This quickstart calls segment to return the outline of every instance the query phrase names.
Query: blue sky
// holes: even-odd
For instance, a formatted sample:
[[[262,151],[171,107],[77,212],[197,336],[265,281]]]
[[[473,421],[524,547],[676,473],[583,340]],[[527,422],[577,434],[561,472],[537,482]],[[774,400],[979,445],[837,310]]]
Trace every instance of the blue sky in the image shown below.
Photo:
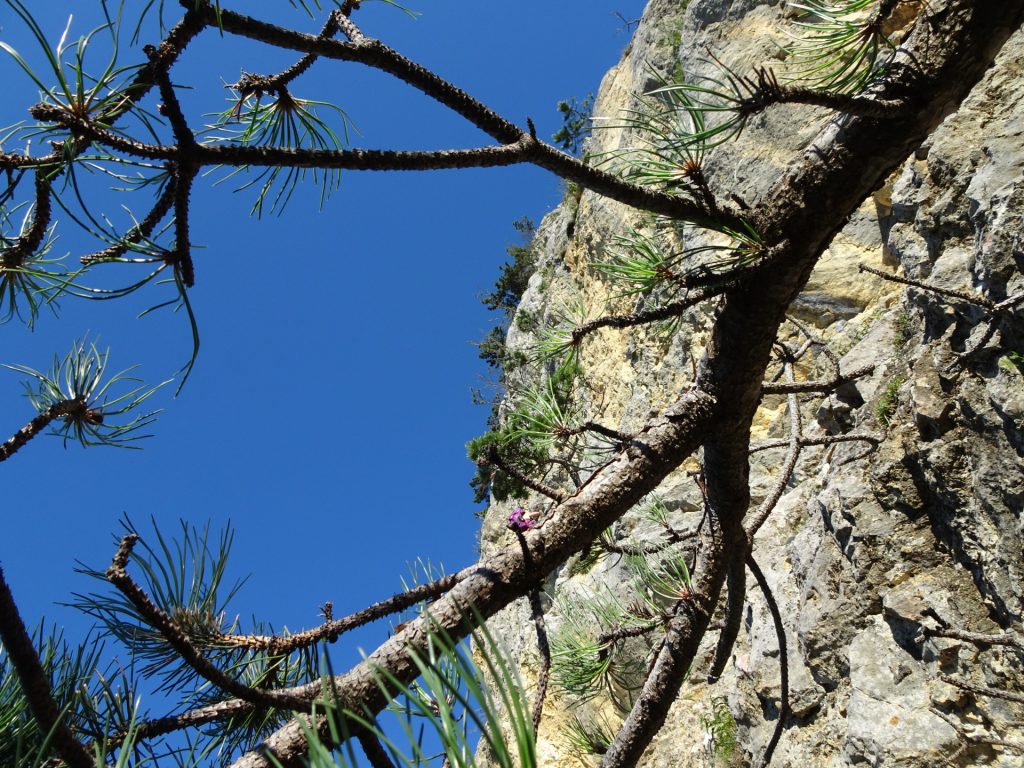
[[[474,561],[477,530],[464,442],[485,430],[486,409],[471,403],[470,392],[488,374],[473,345],[497,320],[478,300],[496,279],[508,245],[519,241],[511,222],[525,214],[537,221],[562,197],[559,180],[539,169],[517,168],[411,174],[348,173],[320,212],[312,184],[301,187],[283,215],[248,216],[254,195],[209,177],[196,184],[192,228],[197,280],[191,295],[202,334],[201,354],[186,386],[176,399],[170,386],[153,400],[163,411],[142,451],[66,448],[53,437],[40,437],[4,464],[0,562],[29,625],[45,616],[81,637],[87,623],[59,602],[94,585],[71,571],[77,559],[102,570],[109,562],[120,515],[127,514],[146,532],[151,516],[167,534],[182,520],[236,528],[231,573],[250,578],[232,607],[244,619],[252,615],[295,629],[316,624],[318,606],[330,599],[338,616],[399,590],[407,562],[420,557],[456,569]],[[556,101],[594,91],[629,39],[621,19],[639,16],[641,0],[524,0],[515,4],[420,0],[417,21],[379,3],[367,3],[356,19],[365,31],[444,76],[520,125],[531,116],[543,137],[560,127]],[[114,369],[139,364],[138,374],[154,384],[172,375],[189,356],[191,342],[185,317],[166,309],[138,320],[139,311],[170,298],[164,286],[148,286],[125,300],[102,303],[65,299],[57,317],[43,313],[32,333],[15,320],[1,327],[0,362],[44,368],[88,330],[110,349]],[[295,96],[336,101],[359,128],[356,146],[411,149],[473,146],[487,141],[478,131],[411,89],[357,65],[322,64],[294,84]],[[295,57],[207,32],[188,51],[173,79],[196,87],[181,97],[193,115],[225,107],[223,83],[237,81],[241,70],[269,72]],[[74,12],[71,37],[86,33],[97,19],[92,1],[33,0],[30,5],[55,43]],[[6,96],[0,126],[23,119],[37,92],[6,55],[0,61]],[[15,373],[0,371],[1,441],[34,416]],[[261,0],[231,6],[315,32],[319,24],[280,0]],[[0,37],[34,61],[40,59],[12,10],[0,5]],[[95,247],[60,213],[55,253],[76,257]],[[113,220],[130,224],[122,204],[143,215],[144,201],[95,193]],[[132,273],[111,265],[94,273],[96,282],[126,283]],[[355,659],[355,644],[341,642],[339,662]],[[357,640],[369,648],[385,631],[380,626]],[[141,55],[125,49],[125,62]]]

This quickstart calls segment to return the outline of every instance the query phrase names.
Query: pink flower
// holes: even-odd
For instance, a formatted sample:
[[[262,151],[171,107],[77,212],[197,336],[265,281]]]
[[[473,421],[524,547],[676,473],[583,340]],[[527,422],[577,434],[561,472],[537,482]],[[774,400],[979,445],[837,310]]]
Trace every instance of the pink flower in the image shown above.
[[[525,512],[522,507],[517,507],[509,514],[508,521],[508,527],[512,530],[518,532],[524,532],[537,526],[537,521],[526,516]]]

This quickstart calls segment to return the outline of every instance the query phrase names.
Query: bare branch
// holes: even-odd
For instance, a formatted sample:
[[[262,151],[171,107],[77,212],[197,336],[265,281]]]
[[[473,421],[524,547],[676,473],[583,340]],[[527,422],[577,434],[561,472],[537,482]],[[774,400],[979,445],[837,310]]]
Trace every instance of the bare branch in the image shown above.
[[[566,499],[566,495],[560,491],[530,477],[523,472],[507,463],[501,456],[496,446],[491,445],[482,459],[487,463],[492,465],[530,489],[560,503]]]
[[[537,686],[532,711],[532,719],[535,736],[539,729],[550,676],[551,662],[551,649],[546,629],[540,590],[536,589],[530,592],[528,596],[531,610],[531,615],[536,630],[538,649],[541,661],[541,667],[538,674]]]
[[[1008,646],[1024,651],[1024,639],[1017,633],[1009,631],[1004,631],[1000,633],[981,633],[955,629],[946,627],[936,628],[923,627],[920,633],[926,637],[937,637],[963,640],[982,647],[993,646]]]
[[[872,364],[861,367],[845,374],[837,375],[832,380],[821,380],[797,382],[790,382],[781,384],[773,383],[765,383],[761,390],[764,395],[774,394],[830,392],[842,385],[856,380],[873,372],[875,366]]]
[[[216,641],[219,645],[243,647],[255,650],[264,650],[273,655],[285,654],[323,642],[333,643],[344,633],[392,614],[398,613],[427,600],[435,599],[449,591],[457,584],[472,573],[474,569],[470,567],[426,584],[419,585],[339,619],[328,619],[321,626],[288,636],[260,635],[220,635]]]
[[[861,272],[868,272],[888,281],[918,288],[927,292],[946,296],[957,299],[989,309],[993,309],[996,304],[989,299],[973,293],[945,288],[926,282],[894,275],[861,263],[858,268]]]
[[[788,656],[785,629],[778,604],[762,571],[751,553],[747,558],[747,565],[755,579],[764,597],[771,615],[779,647],[780,679],[780,702],[776,724],[771,739],[766,747],[759,764],[760,768],[768,768],[790,712]]]
[[[460,89],[375,39],[362,37],[355,41],[344,42],[307,35],[270,24],[221,8],[219,14],[207,0],[201,0],[198,11],[209,26],[219,22],[225,31],[279,47],[318,55],[327,58],[358,62],[388,73],[441,103],[504,145],[513,144],[533,137]],[[590,190],[628,205],[714,229],[743,227],[742,217],[727,211],[711,211],[703,206],[675,196],[655,191],[624,181],[619,177],[592,167],[535,139],[526,160]]]
[[[752,539],[774,509],[790,482],[797,465],[803,445],[802,426],[799,399],[794,392],[787,396],[787,402],[790,418],[790,427],[789,450],[782,468],[772,489],[756,510],[751,520],[746,523],[747,536]],[[793,383],[793,373],[792,364],[787,362],[783,365],[788,385]]]
[[[977,695],[1002,699],[1020,704],[1024,704],[1024,694],[977,684],[950,676],[944,674],[940,674],[939,679],[948,684]]]

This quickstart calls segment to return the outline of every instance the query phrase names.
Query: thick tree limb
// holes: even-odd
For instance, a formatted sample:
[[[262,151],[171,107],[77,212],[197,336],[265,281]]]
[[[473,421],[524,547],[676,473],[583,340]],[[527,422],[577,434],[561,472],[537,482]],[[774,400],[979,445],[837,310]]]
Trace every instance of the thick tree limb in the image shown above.
[[[39,656],[24,625],[10,589],[0,567],[0,638],[4,649],[10,660],[41,735],[52,734],[52,743],[58,754],[70,768],[94,768],[94,761],[64,720],[64,715],[53,698],[50,678],[40,662]]]
[[[595,474],[578,492],[557,506],[541,528],[525,532],[526,553],[517,542],[478,564],[454,589],[431,606],[429,623],[421,619],[409,624],[348,673],[335,677],[333,695],[344,706],[367,708],[359,711],[377,711],[386,704],[372,669],[383,666],[401,680],[411,681],[419,674],[406,649],[425,649],[431,628],[447,631],[455,640],[465,636],[469,630],[464,621],[466,607],[472,606],[487,618],[535,587],[538,579],[597,537],[601,532],[650,492],[695,449],[710,424],[713,401],[703,393],[691,391],[637,434],[631,445]],[[286,766],[299,766],[306,752],[306,736],[301,725],[293,721],[266,740],[260,749],[236,760],[235,768],[270,768],[269,753]],[[320,680],[289,692],[312,700],[322,694]]]

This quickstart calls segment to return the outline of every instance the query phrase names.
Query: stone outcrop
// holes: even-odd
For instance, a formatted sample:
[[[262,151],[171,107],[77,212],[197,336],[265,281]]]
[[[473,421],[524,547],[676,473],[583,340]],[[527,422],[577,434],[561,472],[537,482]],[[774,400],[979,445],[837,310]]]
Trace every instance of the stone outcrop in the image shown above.
[[[786,631],[791,709],[773,764],[777,766],[1022,766],[1024,752],[991,742],[1024,740],[1024,706],[952,684],[948,680],[1024,694],[1024,651],[941,636],[944,628],[988,634],[1022,629],[1024,604],[1024,310],[1004,313],[993,336],[985,338],[991,321],[982,304],[884,280],[859,268],[860,264],[996,303],[1024,291],[1024,35],[1017,33],[973,95],[838,233],[790,315],[840,359],[844,371],[873,363],[875,371],[828,396],[803,396],[799,406],[808,437],[857,432],[879,438],[876,448],[857,441],[804,449],[794,479],[754,542],[754,553],[781,608]],[[596,157],[636,140],[619,116],[637,107],[636,97],[680,70],[694,76],[713,74],[707,51],[740,74],[762,65],[781,67],[787,7],[759,0],[652,0],[621,63],[605,77],[594,111],[609,127],[596,131],[587,150]],[[705,639],[706,648],[641,766],[749,764],[759,757],[776,724],[780,692],[779,649],[771,618],[753,579],[749,579],[742,631],[724,674],[713,686],[705,681],[717,633]],[[592,268],[631,229],[647,232],[665,228],[648,217],[588,193],[570,190],[563,204],[545,219],[533,244],[540,261],[507,337],[511,350],[531,350],[541,329],[581,302],[591,314],[634,309],[650,297],[623,297]],[[655,326],[626,332],[606,330],[584,347],[575,397],[585,417],[629,433],[689,383],[705,340],[709,308],[689,312],[670,335]],[[705,163],[715,192],[755,201],[830,116],[821,109],[777,106],[751,121],[738,141],[713,149]],[[574,560],[548,581],[545,619],[553,634],[572,619],[574,600],[637,590],[623,557]],[[566,735],[573,716],[614,729],[621,720],[612,695],[581,701],[553,687],[538,743],[541,765],[597,764]],[[692,461],[669,477],[657,493],[675,527],[695,526],[702,508]],[[491,622],[519,659],[529,685],[539,666],[529,608],[523,600]],[[755,441],[788,437],[790,419],[786,397],[766,397],[755,424]],[[786,446],[751,454],[753,504],[759,504],[776,482]],[[492,505],[481,529],[484,552],[513,540],[505,524],[512,505],[541,506],[534,498]],[[611,533],[617,541],[644,542],[657,534],[657,524],[639,509],[621,520]],[[652,640],[636,638],[619,695],[641,679]],[[725,703],[735,728],[736,747],[715,750],[715,712]],[[812,361],[797,369],[802,378],[826,378],[832,369],[817,345]],[[539,375],[534,367],[508,371],[510,387]],[[706,242],[698,232],[678,236],[690,246]],[[804,338],[794,325],[788,329],[796,346]]]

